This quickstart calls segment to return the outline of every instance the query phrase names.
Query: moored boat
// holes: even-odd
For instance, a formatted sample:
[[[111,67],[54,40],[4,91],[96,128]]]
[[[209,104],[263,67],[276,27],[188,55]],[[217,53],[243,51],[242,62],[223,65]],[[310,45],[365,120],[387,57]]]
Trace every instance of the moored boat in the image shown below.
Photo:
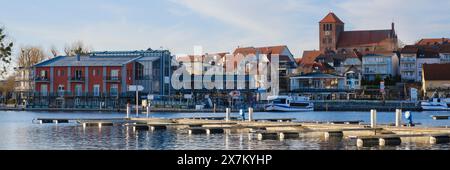
[[[428,101],[425,101],[421,102],[421,106],[423,110],[428,111],[449,111],[450,109],[450,99],[448,98],[434,98]]]
[[[314,104],[310,101],[308,97],[298,96],[293,96],[295,97],[289,96],[270,96],[268,99],[269,103],[265,106],[265,110],[268,111],[289,112],[301,112],[314,111]]]

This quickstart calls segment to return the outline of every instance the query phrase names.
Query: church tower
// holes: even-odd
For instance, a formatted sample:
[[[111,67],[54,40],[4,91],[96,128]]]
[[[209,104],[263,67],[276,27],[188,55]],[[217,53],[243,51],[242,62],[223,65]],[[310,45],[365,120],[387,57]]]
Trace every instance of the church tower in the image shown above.
[[[330,12],[326,17],[319,22],[320,28],[320,51],[324,53],[324,52],[331,51],[336,51],[337,49],[337,45],[341,33],[344,32],[344,26],[345,24],[332,12]]]

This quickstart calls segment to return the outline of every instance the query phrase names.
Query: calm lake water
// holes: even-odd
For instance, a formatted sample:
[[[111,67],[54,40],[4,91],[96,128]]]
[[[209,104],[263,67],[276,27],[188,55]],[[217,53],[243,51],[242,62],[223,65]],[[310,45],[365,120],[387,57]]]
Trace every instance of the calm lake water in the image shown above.
[[[341,141],[327,142],[317,138],[310,138],[306,137],[295,140],[288,140],[280,141],[276,140],[260,141],[250,134],[241,134],[235,133],[231,134],[209,135],[190,135],[172,130],[160,132],[147,132],[143,131],[133,132],[132,128],[120,127],[104,127],[100,129],[97,127],[88,127],[85,129],[74,123],[57,125],[53,124],[47,124],[41,125],[32,123],[33,119],[39,117],[70,118],[111,118],[124,117],[126,114],[116,113],[85,113],[75,112],[71,113],[47,112],[26,112],[0,111],[0,150],[7,150],[122,150],[350,150],[363,149],[412,150],[450,150],[450,144],[434,145],[419,145],[412,143],[408,143],[395,147],[389,147],[357,148],[354,141]],[[255,113],[255,118],[295,118],[299,121],[337,121],[362,120],[369,123],[369,112],[308,112],[306,113]],[[420,122],[424,126],[450,126],[450,120],[443,120],[437,121],[432,119],[430,115],[450,115],[450,112],[413,112],[414,122]],[[188,113],[154,113],[150,116],[161,118],[174,118],[198,116],[224,116],[224,114]],[[378,123],[390,123],[394,122],[395,117],[394,113],[388,113],[380,112],[378,115]],[[238,116],[237,113],[232,116]]]

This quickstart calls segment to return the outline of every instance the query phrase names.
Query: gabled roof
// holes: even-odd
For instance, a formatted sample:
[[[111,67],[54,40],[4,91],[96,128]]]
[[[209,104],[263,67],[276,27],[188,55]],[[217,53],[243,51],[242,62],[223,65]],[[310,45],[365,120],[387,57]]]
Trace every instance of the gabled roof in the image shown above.
[[[293,56],[289,49],[286,45],[279,45],[277,46],[257,47],[248,47],[238,48],[232,53],[235,55],[236,55],[240,54],[245,56],[253,54],[255,55],[258,53],[267,55],[270,61],[271,59],[271,55],[279,55],[279,60],[282,61],[287,61],[294,67],[298,66],[297,65],[296,61]],[[287,51],[288,55],[283,55],[283,51],[284,52]]]
[[[430,80],[450,80],[450,74],[442,74],[445,73],[450,73],[450,64],[425,64],[424,63],[423,68],[424,79],[429,81]]]
[[[356,73],[360,73],[362,71],[355,66],[356,65],[352,65],[346,69],[344,73],[348,73],[348,72],[352,71]]]
[[[409,45],[405,46],[405,47],[401,49],[401,53],[404,54],[417,54],[419,50],[418,46],[414,45]]]
[[[417,58],[440,58],[439,53],[439,47],[437,46],[421,46],[419,49],[419,56],[418,54]]]
[[[422,39],[417,42],[416,45],[435,45],[447,43],[450,43],[450,39],[448,38],[424,38],[426,39]]]
[[[266,55],[272,54],[276,54],[281,55],[287,47],[286,45],[278,45],[280,46],[276,46],[258,47],[249,47],[237,48],[234,52],[233,54],[240,54],[244,55],[255,54],[258,52],[262,54],[268,54]]]
[[[343,24],[345,23],[341,21],[343,20],[338,19],[340,18],[338,17],[332,12],[328,13],[319,23],[338,23]]]
[[[319,51],[315,51],[315,50],[313,51],[305,51],[304,50],[303,55],[301,59],[301,62],[298,64],[303,65],[313,65],[316,59],[321,55],[323,54]]]
[[[338,47],[348,47],[366,45],[375,45],[382,42],[383,41],[388,39],[393,38],[396,36],[394,30],[366,30],[362,31],[346,31],[341,33],[337,44]]]

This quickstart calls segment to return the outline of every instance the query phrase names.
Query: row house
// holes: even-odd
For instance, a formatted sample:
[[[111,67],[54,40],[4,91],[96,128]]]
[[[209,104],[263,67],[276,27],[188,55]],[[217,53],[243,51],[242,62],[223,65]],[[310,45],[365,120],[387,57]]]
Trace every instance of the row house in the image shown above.
[[[402,81],[407,82],[422,82],[422,75],[423,65],[426,64],[450,63],[450,44],[444,44],[440,45],[408,45],[403,48],[400,52],[400,73],[402,77]],[[425,43],[423,39],[419,42]]]
[[[129,85],[141,85],[145,89],[139,93],[142,95],[170,95],[171,89],[170,83],[171,69],[171,55],[169,51],[165,50],[153,50],[149,49],[144,51],[131,51],[93,52],[88,55],[66,56],[61,56],[38,63],[33,68],[34,84],[34,92],[30,107],[47,107],[70,108],[74,107],[95,108],[107,107],[110,108],[119,108],[134,99],[134,93],[128,91]]]
[[[376,52],[378,53],[367,54],[362,57],[362,64],[363,76],[365,80],[372,81],[376,80],[377,75],[378,77],[379,75],[381,79],[384,79],[388,77],[393,77],[398,75],[399,64],[399,60],[397,54],[393,52]]]
[[[445,74],[450,72],[450,63],[445,63],[447,64],[426,64],[423,66],[422,87],[423,95],[427,98],[439,97],[440,98],[448,98],[450,95],[450,74]]]
[[[242,106],[253,103],[253,101],[264,100],[269,95],[273,93],[287,93],[289,90],[289,77],[298,66],[293,56],[288,47],[284,45],[278,46],[256,47],[239,47],[232,53],[214,53],[199,55],[193,55],[177,56],[176,61],[180,67],[185,67],[187,73],[191,74],[191,84],[192,90],[178,90],[177,93],[187,94],[199,100],[198,104],[206,103],[206,107],[211,106],[210,98],[215,103],[226,106],[231,102],[235,104]],[[262,86],[264,82],[265,78],[259,75],[251,76],[248,74],[245,77],[245,89],[237,85],[238,79],[243,78],[236,75],[242,70],[237,70],[239,64],[245,59],[245,73],[249,73],[257,70],[262,66],[255,64],[261,62],[268,63],[272,61],[275,56],[279,56],[279,66],[278,71],[279,81],[279,89],[268,89]],[[203,86],[195,89],[193,84],[203,84],[203,79],[207,78],[215,81],[218,75],[223,79],[223,89],[217,89],[209,90]],[[214,73],[212,76],[208,71],[214,67],[220,67],[224,70],[223,74]],[[230,96],[236,101],[230,101]],[[201,102],[206,98],[206,102]],[[232,69],[226,68],[232,66]],[[268,70],[269,75],[272,72]]]
[[[350,89],[357,90],[361,88],[362,70],[362,63],[360,54],[355,51],[348,52],[344,51],[338,53],[330,52],[326,54],[323,54],[319,51],[305,51],[301,59],[299,59],[299,67],[297,73],[302,74],[306,74],[314,72],[319,72],[329,74],[333,74],[345,77],[345,88]],[[325,69],[329,67],[331,69]]]

